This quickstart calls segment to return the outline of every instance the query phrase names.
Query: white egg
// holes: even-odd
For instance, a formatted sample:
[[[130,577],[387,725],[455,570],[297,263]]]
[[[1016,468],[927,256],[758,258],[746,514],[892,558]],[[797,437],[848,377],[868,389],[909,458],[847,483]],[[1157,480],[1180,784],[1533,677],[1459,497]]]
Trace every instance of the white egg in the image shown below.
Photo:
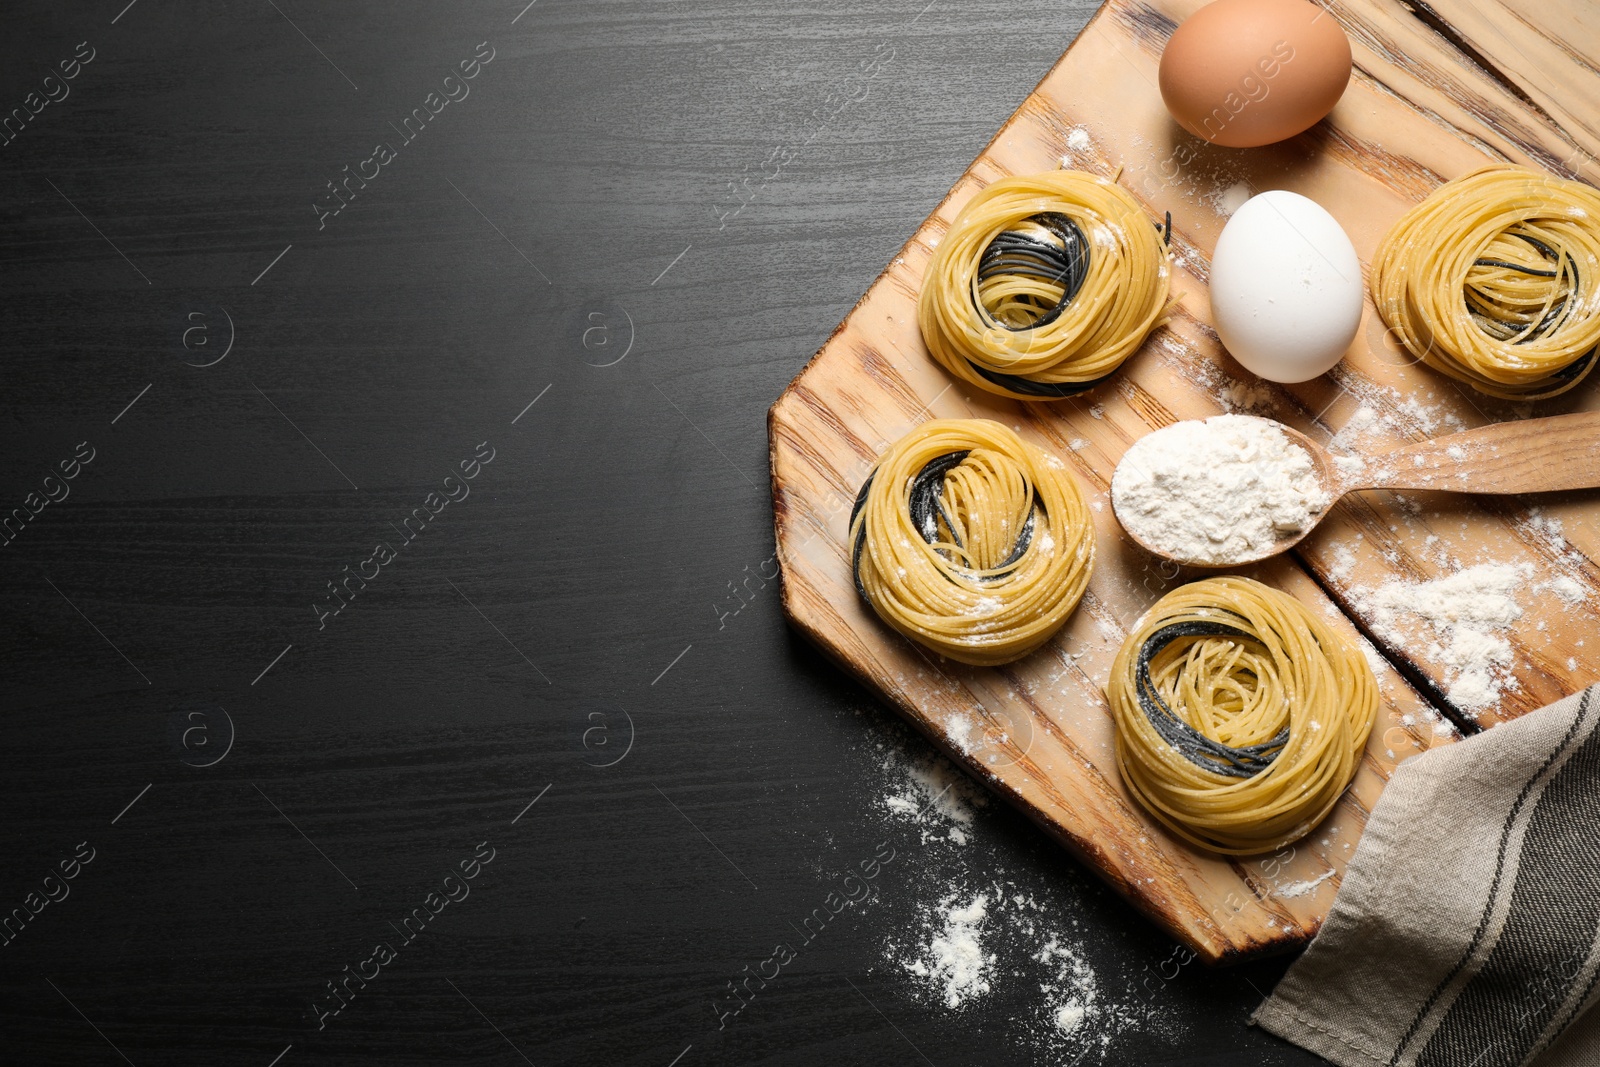
[[[1361,319],[1363,286],[1359,260],[1349,238],[1334,217],[1313,200],[1292,192],[1276,189],[1251,197],[1232,215],[1219,236],[1211,262],[1210,289],[1213,323],[1225,347],[1240,364],[1260,377],[1285,384],[1306,381],[1329,370],[1338,362],[1355,336]]]

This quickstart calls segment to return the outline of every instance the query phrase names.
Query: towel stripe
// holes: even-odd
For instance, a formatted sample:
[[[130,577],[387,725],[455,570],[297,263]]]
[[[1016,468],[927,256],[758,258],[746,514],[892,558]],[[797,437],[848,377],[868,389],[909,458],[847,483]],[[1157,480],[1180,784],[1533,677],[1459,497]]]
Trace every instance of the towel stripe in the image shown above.
[[[1472,1063],[1479,1067],[1516,1067],[1527,1060],[1551,1022],[1568,1003],[1600,931],[1600,895],[1593,892],[1600,879],[1600,733],[1593,730],[1550,781],[1536,803],[1524,835],[1505,923],[1486,959],[1463,988],[1416,1059],[1417,1067],[1444,1067]],[[1590,699],[1587,693],[1576,718],[1582,721]]]
[[[1506,868],[1511,835],[1524,806],[1537,785],[1572,744],[1587,719],[1593,689],[1585,692],[1571,724],[1560,742],[1523,786],[1507,814],[1500,838],[1495,871],[1479,922],[1461,957],[1451,970],[1437,985],[1418,1010],[1409,1026],[1396,1045],[1389,1061],[1389,1067],[1399,1064],[1408,1047],[1437,1003],[1464,970],[1477,952],[1487,931],[1499,897]]]

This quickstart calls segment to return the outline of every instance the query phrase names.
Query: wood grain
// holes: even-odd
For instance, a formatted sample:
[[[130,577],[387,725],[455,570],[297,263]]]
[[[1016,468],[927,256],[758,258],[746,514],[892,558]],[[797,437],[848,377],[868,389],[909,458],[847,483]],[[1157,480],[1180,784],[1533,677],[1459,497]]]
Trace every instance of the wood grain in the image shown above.
[[[1390,223],[1439,184],[1492,158],[1573,174],[1596,140],[1567,108],[1600,92],[1600,79],[1575,41],[1600,54],[1600,36],[1576,31],[1553,38],[1533,28],[1577,17],[1572,5],[1505,4],[1450,28],[1429,12],[1366,0],[1329,6],[1351,37],[1357,70],[1331,118],[1292,140],[1259,150],[1218,149],[1187,136],[1167,117],[1154,84],[1161,47],[1197,2],[1112,0],[1012,117],[772,409],[769,422],[774,506],[786,610],[792,623],[1004,797],[1026,812],[1151,918],[1214,963],[1294,948],[1315,933],[1376,796],[1399,758],[1459,735],[1516,716],[1578,688],[1600,668],[1600,646],[1582,638],[1595,630],[1600,508],[1593,494],[1491,501],[1423,493],[1369,493],[1345,499],[1294,557],[1252,570],[1353,632],[1374,633],[1374,620],[1359,607],[1383,583],[1431,581],[1486,560],[1519,569],[1522,615],[1505,635],[1513,652],[1498,705],[1475,714],[1449,703],[1453,669],[1420,619],[1374,650],[1385,699],[1361,772],[1335,816],[1288,855],[1228,864],[1175,843],[1131,804],[1116,777],[1102,686],[1111,656],[1139,612],[1184,576],[1164,570],[1119,533],[1106,498],[1111,471],[1132,440],[1176,420],[1239,409],[1278,418],[1320,442],[1364,454],[1508,419],[1600,407],[1591,384],[1535,409],[1488,400],[1414,363],[1389,340],[1369,301],[1347,359],[1329,375],[1294,387],[1258,382],[1225,354],[1208,322],[1207,261],[1233,196],[1288,187],[1320,202],[1343,222],[1365,264]],[[1024,661],[991,671],[938,663],[876,622],[853,595],[843,545],[849,502],[880,450],[915,424],[930,417],[995,417],[1068,462],[1092,496],[1102,554],[1085,603],[1052,642]],[[928,357],[915,325],[915,299],[928,255],[968,197],[995,179],[1062,165],[1118,177],[1157,216],[1172,210],[1177,309],[1112,383],[1090,396],[1051,404],[1013,403],[954,384]]]
[[[1378,487],[1395,490],[1433,490],[1508,495],[1589,489],[1600,486],[1600,412],[1576,412],[1561,416],[1496,424],[1411,445],[1378,455],[1346,479],[1342,491]]]

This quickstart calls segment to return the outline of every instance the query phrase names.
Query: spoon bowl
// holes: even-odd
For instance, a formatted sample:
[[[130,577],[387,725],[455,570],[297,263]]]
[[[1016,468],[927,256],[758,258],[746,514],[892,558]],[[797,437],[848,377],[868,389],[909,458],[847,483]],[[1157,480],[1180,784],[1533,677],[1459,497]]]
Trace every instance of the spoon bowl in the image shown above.
[[[1446,491],[1485,494],[1519,494],[1600,487],[1600,411],[1493,424],[1342,462],[1305,434],[1276,420],[1240,415],[1275,428],[1308,455],[1328,503],[1299,531],[1288,532],[1263,548],[1222,560],[1182,558],[1134,533],[1118,508],[1115,491],[1112,495],[1113,510],[1128,537],[1153,555],[1190,567],[1206,569],[1230,568],[1258,562],[1293,548],[1311,533],[1344,494],[1361,490]]]

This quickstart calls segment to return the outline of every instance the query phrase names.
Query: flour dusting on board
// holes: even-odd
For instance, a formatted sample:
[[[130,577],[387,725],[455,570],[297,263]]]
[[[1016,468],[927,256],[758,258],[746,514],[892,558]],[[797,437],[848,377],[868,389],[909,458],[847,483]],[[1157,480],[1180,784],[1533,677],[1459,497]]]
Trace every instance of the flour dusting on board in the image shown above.
[[[1352,588],[1353,600],[1370,620],[1376,633],[1405,653],[1417,636],[1412,620],[1419,620],[1427,627],[1422,636],[1430,642],[1424,654],[1444,665],[1448,699],[1457,707],[1474,715],[1496,704],[1505,690],[1518,685],[1511,673],[1515,652],[1505,633],[1523,614],[1515,594],[1533,572],[1528,564],[1483,563],[1444,578],[1417,583],[1394,578],[1375,589]]]
[[[1277,886],[1273,895],[1284,898],[1296,898],[1308,895],[1314,892],[1336,873],[1332,868],[1315,878]]]
[[[1230,379],[1218,396],[1230,413],[1254,414],[1260,416],[1271,416],[1281,404],[1280,388],[1264,381],[1244,382]]]

